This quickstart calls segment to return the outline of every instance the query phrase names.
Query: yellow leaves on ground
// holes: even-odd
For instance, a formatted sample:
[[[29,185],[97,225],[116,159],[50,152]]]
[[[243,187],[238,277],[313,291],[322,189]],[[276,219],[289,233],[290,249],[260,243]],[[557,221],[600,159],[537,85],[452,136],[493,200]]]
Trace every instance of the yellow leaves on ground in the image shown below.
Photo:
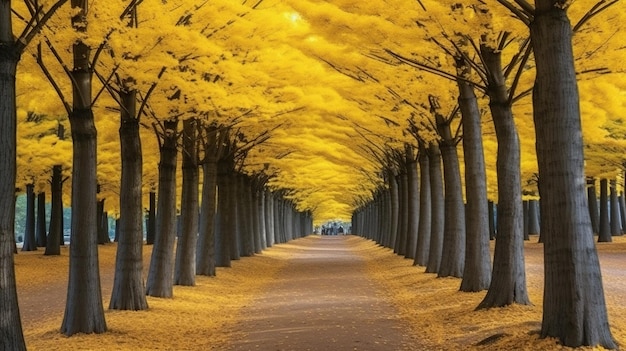
[[[216,278],[196,276],[196,287],[174,287],[175,298],[170,299],[148,298],[149,311],[105,311],[109,331],[104,334],[80,334],[67,338],[59,332],[62,317],[65,286],[67,279],[68,252],[64,249],[61,256],[42,256],[37,251],[16,255],[16,271],[18,291],[32,291],[38,289],[52,289],[45,298],[56,311],[48,310],[41,314],[48,317],[24,321],[23,326],[27,347],[31,350],[155,350],[159,349],[198,350],[222,350],[229,336],[228,331],[246,307],[265,285],[269,283],[285,262],[279,257],[284,250],[278,249],[278,253],[268,253],[232,262],[232,268],[218,268]],[[115,244],[99,246],[100,270],[102,279],[104,307],[108,306],[115,262]],[[149,262],[150,246],[144,246],[144,262]],[[45,261],[44,265],[33,264],[37,260]]]
[[[426,274],[423,267],[412,266],[412,261],[392,254],[390,250],[376,245],[372,242],[364,242],[360,244],[362,256],[367,259],[369,274],[380,283],[382,297],[391,301],[418,338],[433,349],[444,350],[559,350],[564,348],[554,338],[540,339],[539,332],[541,328],[543,285],[543,258],[542,245],[537,243],[534,235],[529,242],[525,242],[526,277],[529,296],[532,306],[514,305],[502,308],[474,311],[487,292],[469,293],[459,291],[460,280],[455,278],[437,278],[435,274]],[[605,280],[605,291],[612,333],[618,344],[622,344],[626,339],[626,321],[621,317],[626,311],[620,293],[625,283],[621,274],[617,276],[611,275],[611,282]],[[626,247],[626,240],[621,237],[614,237],[614,242],[606,245],[598,244],[599,255],[607,254],[603,259],[610,259],[605,268],[612,270],[620,264],[611,258],[611,252],[622,252]],[[484,346],[475,346],[481,341],[499,334],[505,335]],[[574,350],[598,350],[598,348],[581,347]]]
[[[148,298],[150,310],[141,312],[119,311],[107,311],[106,316],[109,332],[98,335],[76,335],[68,338],[59,333],[64,303],[68,253],[64,248],[61,256],[44,256],[36,252],[24,252],[15,257],[18,292],[30,292],[21,295],[21,315],[31,315],[23,324],[27,346],[31,350],[142,350],[167,349],[192,350],[224,350],[229,341],[243,337],[232,333],[233,326],[256,297],[264,293],[273,279],[277,279],[279,270],[286,268],[287,260],[300,246],[288,243],[274,246],[262,254],[232,262],[233,268],[218,268],[217,278],[197,277],[197,287],[175,287],[173,299]],[[379,297],[393,305],[400,317],[413,330],[415,339],[430,349],[449,350],[556,350],[564,348],[554,339],[538,339],[542,316],[543,258],[542,247],[533,235],[532,241],[525,243],[527,287],[532,306],[517,305],[478,311],[474,311],[486,292],[472,293],[458,292],[460,280],[455,278],[436,278],[436,275],[423,273],[423,267],[412,266],[412,261],[393,254],[390,250],[358,237],[346,237],[350,247],[362,257],[367,266],[367,273],[378,285]],[[622,291],[625,283],[619,268],[626,241],[623,237],[614,237],[614,243],[597,244],[605,276],[604,287],[612,333],[619,345],[626,341],[626,321],[620,317],[626,313]],[[116,244],[99,246],[100,266],[105,306],[108,302],[113,276]],[[505,334],[487,346],[475,346],[479,342],[497,334]],[[47,301],[43,310],[33,310],[30,306],[40,308],[41,300],[28,304],[29,295]],[[144,263],[149,257],[151,248],[147,245],[144,249]],[[597,348],[582,347],[575,350],[597,350]]]

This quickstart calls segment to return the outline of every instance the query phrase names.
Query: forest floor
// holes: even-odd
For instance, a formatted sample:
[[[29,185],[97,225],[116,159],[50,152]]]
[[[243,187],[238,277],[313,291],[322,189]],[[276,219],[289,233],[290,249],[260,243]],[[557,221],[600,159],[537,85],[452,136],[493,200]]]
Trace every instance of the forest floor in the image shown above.
[[[460,278],[440,278],[412,265],[412,260],[402,258],[368,240],[352,236],[311,236],[269,248],[261,254],[232,262],[232,268],[218,268],[216,277],[197,277],[196,287],[175,287],[173,299],[148,298],[150,309],[146,311],[105,311],[109,332],[99,335],[77,335],[65,338],[59,331],[64,311],[68,269],[68,248],[63,248],[61,256],[43,256],[43,250],[19,253],[15,258],[18,293],[25,338],[29,350],[378,350],[557,350],[564,349],[555,339],[538,339],[542,316],[543,252],[535,237],[525,243],[526,273],[529,296],[533,306],[516,306],[479,311],[473,311],[486,293],[459,293]],[[615,237],[613,243],[598,244],[611,329],[618,344],[626,346],[626,237]],[[104,308],[108,307],[114,271],[116,244],[99,246],[100,268]],[[144,271],[148,267],[151,246],[144,246]],[[493,336],[499,336],[486,345],[477,344]]]

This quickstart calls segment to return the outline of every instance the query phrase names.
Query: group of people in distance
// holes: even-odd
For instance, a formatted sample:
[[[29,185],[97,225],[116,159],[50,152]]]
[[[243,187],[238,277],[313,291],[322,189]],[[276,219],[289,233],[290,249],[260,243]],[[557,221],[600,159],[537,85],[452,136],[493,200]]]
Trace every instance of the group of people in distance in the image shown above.
[[[342,225],[338,225],[337,223],[333,222],[332,224],[322,225],[321,228],[321,235],[344,235],[346,231]]]

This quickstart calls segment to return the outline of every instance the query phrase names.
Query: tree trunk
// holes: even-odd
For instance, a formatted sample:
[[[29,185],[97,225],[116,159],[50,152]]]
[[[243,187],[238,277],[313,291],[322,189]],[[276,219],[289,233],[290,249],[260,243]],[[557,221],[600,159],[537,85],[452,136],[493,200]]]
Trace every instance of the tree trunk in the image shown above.
[[[450,129],[449,122],[444,122],[442,116],[437,115],[437,122],[439,133],[443,139],[440,144],[441,153],[443,161],[444,173],[445,193],[444,197],[445,215],[443,242],[443,248],[440,265],[438,273],[438,277],[462,277],[464,269],[465,257],[466,234],[465,229],[465,212],[462,193],[459,163],[456,148],[456,144],[452,137]]]
[[[45,198],[45,192],[38,192],[37,199],[37,209],[36,232],[36,241],[38,247],[46,247],[47,242],[46,231],[46,221]]]
[[[428,262],[425,273],[437,273],[440,268],[443,243],[443,234],[445,218],[444,207],[444,194],[441,170],[441,155],[439,147],[436,143],[431,143],[428,150],[429,164],[429,174],[431,190],[431,228],[429,254]]]
[[[497,210],[496,205],[492,200],[488,201],[489,223],[489,233],[490,240],[494,240],[496,237],[496,214]]]
[[[406,149],[407,165],[407,224],[407,244],[405,254],[405,258],[414,259],[417,245],[418,233],[418,226],[420,214],[419,191],[419,182],[417,170],[417,162],[414,155],[413,147],[407,147]]]
[[[397,239],[397,235],[399,230],[399,223],[400,199],[397,178],[393,170],[388,170],[388,180],[390,195],[391,216],[390,220],[392,225],[386,230],[390,231],[389,239],[386,246],[390,248],[393,248]]]
[[[216,276],[215,264],[215,238],[216,202],[217,188],[216,190],[217,176],[217,160],[208,161],[203,164],[203,180],[201,210],[201,216],[199,226],[199,233],[196,260],[196,274],[208,276]]]
[[[466,252],[464,269],[460,290],[467,292],[475,292],[488,289],[491,277],[491,257],[489,249],[489,236],[486,177],[481,122],[481,117],[473,86],[460,78],[457,82],[459,89],[459,105],[462,116],[464,160],[465,169],[466,219]],[[463,70],[470,67],[461,66]]]
[[[598,234],[599,232],[599,222],[598,203],[597,199],[595,182],[596,182],[595,178],[588,178],[587,183],[588,187],[587,189],[588,195],[589,209],[590,215],[593,231],[593,233]]]
[[[158,192],[159,196],[157,205],[156,232],[155,240],[151,258],[146,287],[146,294],[150,296],[169,298],[173,296],[173,287],[172,264],[174,244],[176,237],[176,188],[177,144],[177,130],[178,120],[164,121],[164,134],[160,151],[159,176]]]
[[[103,244],[110,243],[110,240],[108,232],[108,216],[105,210],[104,212],[105,199],[99,200],[97,205],[98,225],[98,244]]]
[[[240,226],[240,230],[239,230],[241,242],[241,256],[246,257],[254,256],[254,236],[251,219],[252,219],[252,201],[250,192],[251,190],[249,178],[242,174],[238,174],[238,189],[237,191],[238,195],[237,200],[238,208],[238,222]]]
[[[406,247],[408,224],[408,178],[405,170],[402,170],[397,177],[399,200],[399,217],[398,232],[394,246],[394,252],[401,256],[405,256]]]
[[[615,180],[610,180],[610,218],[611,236],[617,236],[622,235],[621,221],[620,217],[618,200],[616,188],[616,184]]]
[[[600,206],[599,225],[598,242],[612,242],[610,227],[609,215],[608,198],[608,179],[600,179]]]
[[[74,108],[70,116],[73,144],[72,195],[72,214],[69,279],[65,313],[61,329],[63,334],[69,336],[79,333],[103,333],[107,330],[104,314],[101,291],[98,258],[98,221],[99,215],[97,211],[97,177],[96,173],[97,159],[97,150],[96,131],[93,114],[90,108],[78,106]],[[74,78],[79,85],[83,82],[81,78]],[[84,45],[79,43],[74,46]]]
[[[26,203],[27,201],[26,212],[24,238],[23,244],[22,251],[36,251],[37,249],[35,234],[35,203],[34,184],[26,184]]]
[[[44,255],[60,255],[60,244],[63,240],[63,205],[62,198],[63,190],[62,167],[61,165],[55,165],[52,170],[51,185],[51,205],[49,229],[47,243]]]
[[[622,220],[622,234],[626,233],[626,202],[624,199],[624,193],[622,192],[617,199],[619,203],[619,215]]]
[[[242,233],[242,226],[241,222],[242,214],[239,197],[239,177],[234,170],[232,174],[232,179],[228,187],[230,200],[229,206],[226,210],[232,213],[231,217],[232,221],[229,225],[231,233],[231,248],[230,250],[231,260],[240,260],[243,246]]]
[[[183,177],[181,207],[181,236],[177,242],[174,285],[195,286],[196,262],[196,247],[198,232],[198,217],[199,205],[198,201],[199,193],[199,176],[197,148],[197,121],[194,119],[188,119],[183,121],[183,156],[182,165]]]
[[[261,230],[261,225],[260,218],[262,214],[262,210],[260,204],[260,191],[257,186],[255,181],[251,183],[251,200],[252,230],[254,237],[254,253],[259,254],[263,251],[263,244],[261,239],[262,235]]]
[[[73,100],[72,110],[69,116],[73,145],[72,182],[72,207],[70,261],[67,298],[65,312],[61,329],[62,333],[69,336],[79,333],[103,333],[107,329],[104,314],[101,292],[98,259],[98,246],[97,179],[97,134],[92,107],[92,85],[91,50],[83,41],[77,41],[73,46],[74,67],[71,73]],[[72,25],[77,33],[84,33],[87,28],[87,2],[79,0],[71,0],[71,6],[76,12],[72,19]]]
[[[521,196],[520,153],[519,139],[508,98],[507,90],[502,70],[500,53],[485,46],[481,46],[481,52],[489,73],[488,94],[490,98],[490,106],[498,144],[497,157],[496,161],[499,203],[497,209],[497,234],[494,252],[493,268],[490,286],[484,300],[479,304],[478,309],[504,306],[515,303],[524,304],[530,304],[527,293],[523,249],[524,242],[523,223],[523,204]]]
[[[149,203],[147,223],[146,236],[146,244],[151,246],[154,242],[156,235],[156,192],[152,190],[149,194]]]
[[[136,90],[126,91],[122,90],[119,95],[122,105],[119,133],[120,139],[121,172],[120,195],[119,201],[120,215],[116,226],[117,246],[115,274],[109,309],[122,310],[142,310],[149,309],[145,295],[145,286],[143,278],[143,260],[142,256],[143,244],[142,172],[142,149],[139,128],[139,121],[135,118],[136,112]]]
[[[14,265],[15,234],[14,230],[15,214],[16,151],[16,99],[15,80],[17,64],[20,58],[19,52],[15,46],[11,22],[11,1],[1,1],[0,6],[0,67],[0,209],[0,312],[0,350],[26,350],[21,324],[16,289]]]
[[[265,193],[264,198],[265,196],[265,216],[266,216],[265,220],[266,230],[265,228],[266,234],[266,247],[268,248],[274,246],[274,231],[273,233],[274,227],[273,219],[274,213],[274,193],[270,189],[266,188],[264,191]]]
[[[431,200],[431,190],[429,170],[429,158],[425,147],[423,143],[419,143],[419,156],[420,180],[420,210],[418,230],[418,239],[415,256],[414,265],[426,266],[428,262],[431,232]]]
[[[231,267],[231,244],[233,235],[234,215],[231,210],[231,204],[234,200],[231,196],[232,180],[233,176],[229,170],[230,168],[227,161],[219,161],[217,167],[218,206],[217,217],[218,215],[219,228],[215,234],[216,258],[216,266],[221,267]]]
[[[540,234],[540,223],[539,214],[540,210],[539,209],[540,205],[538,200],[529,200],[529,205],[528,212],[529,222],[528,233],[531,235],[536,235]]]
[[[258,207],[260,212],[259,215],[259,232],[261,243],[261,250],[265,250],[268,246],[267,245],[267,234],[266,229],[267,231],[266,218],[267,218],[266,214],[267,210],[265,196],[267,195],[263,186],[258,189]]]
[[[537,0],[534,20],[531,25],[531,35],[537,71],[533,95],[533,115],[535,124],[537,157],[540,183],[539,190],[542,201],[541,212],[541,232],[544,242],[545,281],[541,337],[557,337],[564,346],[599,345],[610,349],[617,348],[610,331],[607,315],[599,263],[594,243],[585,190],[584,159],[578,94],[571,42],[572,34],[570,23],[560,1],[552,0]]]

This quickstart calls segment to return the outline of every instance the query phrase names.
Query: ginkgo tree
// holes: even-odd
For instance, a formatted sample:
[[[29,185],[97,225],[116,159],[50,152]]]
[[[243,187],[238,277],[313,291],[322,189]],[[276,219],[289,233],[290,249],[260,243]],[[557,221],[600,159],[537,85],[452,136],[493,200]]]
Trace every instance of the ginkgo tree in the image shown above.
[[[0,322],[0,343],[3,349],[10,350],[25,350],[25,345],[21,327],[15,282],[15,276],[13,262],[15,207],[16,155],[16,127],[17,121],[16,90],[15,81],[18,62],[26,47],[35,37],[55,12],[66,1],[57,1],[49,3],[40,3],[36,1],[25,1],[19,9],[24,23],[14,23],[13,15],[14,9],[10,0],[3,0],[0,4],[0,87],[1,94],[0,105],[0,139],[3,146],[0,152],[0,164],[2,164],[2,172],[0,184],[0,260],[1,264],[0,273],[0,308],[3,312]],[[21,31],[18,36],[13,33]]]

